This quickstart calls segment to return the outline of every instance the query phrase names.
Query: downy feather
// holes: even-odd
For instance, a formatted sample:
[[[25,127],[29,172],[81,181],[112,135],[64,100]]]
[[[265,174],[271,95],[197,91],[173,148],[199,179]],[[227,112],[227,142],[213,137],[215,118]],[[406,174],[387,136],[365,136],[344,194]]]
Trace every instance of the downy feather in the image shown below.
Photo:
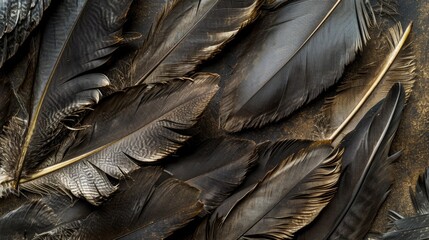
[[[247,193],[236,202],[223,202],[227,207],[221,205],[212,215],[201,224],[194,235],[194,239],[249,239],[256,238],[279,239],[291,239],[295,231],[308,224],[329,201],[334,194],[336,185],[340,172],[341,150],[333,151],[328,142],[319,142],[311,145],[307,148],[287,158],[266,175],[263,180],[248,189]]]
[[[98,105],[96,109],[87,115],[82,122],[86,129],[77,132],[75,137],[71,139],[72,145],[64,145],[60,152],[65,152],[64,157],[58,156],[46,167],[26,176],[22,180],[24,189],[35,192],[46,193],[61,190],[69,192],[78,197],[83,197],[93,204],[98,204],[117,189],[109,180],[106,175],[118,179],[130,172],[139,168],[138,162],[154,162],[176,151],[185,141],[191,137],[192,132],[187,132],[194,124],[218,89],[217,84],[218,75],[208,74],[198,74],[194,80],[179,79],[173,80],[168,84],[153,84],[136,86],[117,93],[108,97]]]
[[[39,24],[45,11],[50,4],[51,0],[3,0],[0,4],[0,69],[4,63],[14,55],[30,34]]]
[[[58,227],[39,235],[37,239],[163,239],[170,235],[176,230],[184,226],[195,217],[203,210],[203,205],[198,200],[199,194],[198,190],[179,180],[172,178],[163,179],[161,175],[162,171],[158,168],[150,167],[146,167],[131,173],[129,180],[120,185],[120,189],[111,199],[88,215],[81,218],[80,219]]]
[[[253,26],[253,30],[246,38],[245,42],[240,42],[240,48],[245,48],[238,60],[231,76],[227,77],[225,89],[221,103],[221,123],[224,129],[231,132],[237,132],[244,128],[259,127],[287,116],[302,105],[312,100],[324,90],[335,83],[341,76],[345,66],[353,60],[357,51],[361,49],[369,37],[367,28],[373,20],[372,11],[365,0],[330,0],[326,1],[312,0],[299,0],[288,3],[274,11],[269,12],[258,22]]]
[[[49,16],[44,26],[37,69],[34,81],[34,86],[31,98],[31,108],[27,110],[29,114],[29,119],[24,119],[28,124],[23,142],[17,142],[15,147],[21,150],[17,159],[1,159],[3,165],[15,166],[15,170],[7,173],[9,178],[13,178],[12,182],[6,183],[17,187],[21,174],[34,168],[52,151],[56,143],[55,138],[65,128],[63,120],[84,110],[89,106],[99,101],[101,94],[98,88],[106,86],[110,83],[105,75],[94,73],[81,75],[103,64],[121,41],[121,29],[131,0],[117,2],[112,0],[97,0],[93,1],[83,0],[62,0],[52,4],[52,12]]]
[[[405,103],[405,93],[401,84],[395,84],[390,91],[385,99],[371,109],[358,124],[355,130],[349,133],[340,145],[344,149],[343,162],[343,170],[340,178],[337,192],[333,199],[312,223],[297,234],[298,239],[363,239],[369,230],[380,206],[386,198],[393,180],[391,162],[401,154],[388,155],[392,141],[396,132]]]
[[[210,58],[216,53],[220,51],[227,42],[243,27],[250,23],[258,16],[259,8],[263,1],[261,0],[246,0],[240,1],[218,0],[171,0],[167,2],[164,10],[160,15],[143,45],[132,61],[131,66],[131,79],[128,80],[130,85],[139,84],[143,82],[149,83],[165,81],[172,77],[182,77],[194,71],[197,65]]]
[[[407,100],[411,92],[414,83],[416,66],[415,63],[415,57],[408,37],[411,32],[411,24],[403,31],[400,22],[390,29],[383,42],[385,47],[388,52],[385,58],[366,67],[358,75],[348,79],[337,88],[337,94],[332,98],[328,99],[323,109],[323,117],[325,125],[319,128],[323,130],[323,135],[327,135],[332,140],[341,139],[349,132],[354,129],[365,113],[375,105],[380,99],[384,98],[391,87],[397,82],[401,82],[405,90]],[[340,134],[340,130],[342,136],[337,136]],[[339,129],[336,131],[332,130]]]

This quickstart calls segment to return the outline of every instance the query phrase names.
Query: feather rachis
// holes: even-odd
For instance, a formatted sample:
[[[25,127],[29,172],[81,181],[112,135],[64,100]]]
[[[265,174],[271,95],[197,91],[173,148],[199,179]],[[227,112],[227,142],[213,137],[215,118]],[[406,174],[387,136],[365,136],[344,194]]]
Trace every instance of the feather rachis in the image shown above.
[[[377,211],[389,192],[393,180],[391,175],[392,161],[401,154],[388,155],[389,149],[398,126],[405,103],[405,93],[401,84],[395,84],[385,99],[371,109],[359,123],[355,131],[350,132],[340,145],[344,149],[343,164],[344,169],[339,181],[337,193],[330,203],[313,222],[302,231],[298,239],[311,239],[316,236],[321,239],[359,239],[364,236],[369,229]]]
[[[99,98],[97,87],[106,85],[106,78],[102,75],[91,75],[93,81],[85,82],[85,75],[76,78],[76,76],[103,64],[115,48],[119,40],[116,35],[121,34],[120,30],[123,24],[130,1],[124,2],[117,6],[110,5],[100,11],[93,12],[87,8],[94,8],[94,2],[81,0],[77,2],[65,1],[55,5],[57,11],[54,11],[44,29],[44,39],[39,57],[39,65],[37,69],[32,99],[32,105],[29,110],[30,116],[25,138],[21,144],[21,153],[16,162],[16,168],[14,172],[14,185],[17,186],[24,168],[33,168],[38,165],[40,159],[46,156],[53,141],[62,128],[61,118],[73,108],[84,108],[91,104]],[[96,21],[101,21],[99,31],[88,32],[83,25],[94,20],[94,15],[103,16],[111,13],[111,21],[104,21],[100,19]],[[67,90],[74,90],[78,92],[63,91],[63,96],[57,96],[57,90],[67,86],[62,83],[72,83],[71,78],[78,84],[73,88],[69,86]],[[78,45],[82,51],[77,51],[70,45],[76,46],[76,42],[80,42],[82,35],[91,42],[86,45]],[[49,38],[48,36],[59,29],[64,34],[57,38]],[[86,83],[85,90],[92,91],[82,95],[77,90]],[[61,13],[73,9],[67,15],[71,17],[66,19]],[[67,64],[69,60],[73,60],[72,64]],[[59,113],[62,109],[66,113]],[[59,26],[58,21],[64,25]],[[81,35],[75,34],[77,30]],[[88,102],[90,95],[92,99]]]
[[[74,195],[84,197],[92,203],[97,205],[114,191],[116,186],[112,185],[105,175],[108,175],[116,179],[121,179],[131,172],[139,168],[139,163],[157,161],[172,153],[184,144],[193,134],[187,130],[193,127],[217,90],[218,75],[214,74],[204,73],[195,76],[195,80],[183,79],[172,80],[167,83],[161,83],[137,86],[111,95],[99,104],[97,108],[83,119],[82,124],[91,126],[72,135],[70,141],[64,145],[60,149],[64,155],[59,157],[49,165],[27,174],[21,181],[26,190],[38,192],[44,188],[50,189],[70,190]],[[123,121],[134,121],[126,128],[122,128],[117,124]],[[110,134],[106,135],[105,129],[108,129]],[[88,184],[87,188],[82,187]]]
[[[331,152],[331,148],[325,143],[315,143],[305,150],[299,152],[283,161],[266,175],[259,183],[244,190],[245,194],[234,202],[228,201],[223,204],[227,206],[222,206],[216,210],[208,222],[203,222],[196,234],[196,239],[217,239],[221,238],[232,239],[259,237],[274,239],[290,238],[294,232],[313,219],[334,194],[336,182],[339,176],[341,151],[335,151]],[[280,187],[276,191],[269,190],[269,185],[283,178],[284,189]],[[304,208],[297,207],[296,213],[293,207],[289,211],[287,206],[296,200],[298,205]],[[320,188],[306,188],[316,182],[321,185]],[[277,200],[278,194],[285,191],[290,192]],[[308,205],[299,205],[300,200],[307,201]],[[318,154],[320,158],[316,160],[314,154]],[[312,205],[312,198],[318,198],[314,202]],[[270,224],[270,219],[277,220]],[[307,170],[297,170],[302,167]],[[200,232],[205,227],[207,231]],[[306,192],[301,196],[300,191]],[[257,200],[264,200],[263,204]],[[304,174],[298,177],[299,172]],[[243,217],[246,221],[240,221]]]
[[[167,3],[156,24],[152,27],[152,31],[134,59],[131,71],[132,73],[131,85],[146,82],[158,82],[173,77],[180,77],[188,74],[194,71],[197,65],[213,56],[222,49],[225,44],[232,39],[239,30],[254,20],[258,14],[258,10],[262,4],[262,0],[252,0],[237,2],[231,4],[224,0],[191,2],[175,0]],[[211,21],[216,14],[221,15],[229,18],[218,21]]]
[[[415,77],[415,67],[414,56],[408,40],[411,32],[412,24],[408,25],[405,31],[402,31],[402,26],[399,24],[389,29],[385,39],[389,53],[382,63],[371,63],[365,67],[365,73],[359,73],[353,78],[346,81],[337,88],[337,95],[328,99],[323,107],[324,121],[321,128],[324,135],[331,133],[329,137],[336,145],[340,140],[336,138],[342,137],[354,128],[364,113],[377,103],[380,99],[384,97],[395,82],[400,81],[403,85],[406,95],[407,100],[411,92]],[[372,73],[369,78],[366,72]]]
[[[361,49],[366,42],[367,36],[365,30],[361,34],[362,29],[367,29],[372,15],[368,11],[367,6],[359,1],[333,1],[328,4],[321,4],[319,11],[309,11],[316,14],[305,14],[301,16],[295,16],[302,11],[307,13],[309,7],[313,7],[320,2],[309,3],[312,1],[295,1],[283,6],[272,13],[268,13],[261,21],[254,23],[259,27],[258,23],[268,29],[264,32],[255,31],[255,36],[248,36],[252,39],[258,38],[266,44],[252,46],[253,40],[245,43],[248,48],[241,57],[235,70],[227,84],[221,104],[221,120],[224,130],[236,132],[244,128],[260,127],[270,122],[276,121],[288,115],[302,105],[313,99],[323,90],[330,86],[341,76],[345,65],[351,62],[354,58],[356,50]],[[325,30],[331,28],[331,23],[339,20],[339,15],[347,8],[351,8],[356,12],[356,16],[349,15],[346,20],[355,26],[357,31],[336,41],[346,41],[340,45],[347,48],[341,59],[341,64],[323,66],[312,61],[309,57],[307,51],[318,51],[322,48],[315,46],[331,37]],[[308,26],[299,37],[285,36],[281,39],[277,36],[289,29],[296,29],[302,21],[308,22]],[[317,85],[315,81],[314,72],[322,71],[330,67],[330,76],[324,74],[317,78]],[[331,54],[337,57],[339,52],[333,46]],[[272,60],[277,59],[268,67],[261,64]],[[289,45],[280,45],[282,41],[290,42]],[[298,85],[304,90],[297,91]],[[271,50],[267,46],[276,45]],[[311,74],[305,69],[312,69]],[[292,84],[298,80],[300,84]],[[285,37],[290,37],[290,40],[285,40]]]

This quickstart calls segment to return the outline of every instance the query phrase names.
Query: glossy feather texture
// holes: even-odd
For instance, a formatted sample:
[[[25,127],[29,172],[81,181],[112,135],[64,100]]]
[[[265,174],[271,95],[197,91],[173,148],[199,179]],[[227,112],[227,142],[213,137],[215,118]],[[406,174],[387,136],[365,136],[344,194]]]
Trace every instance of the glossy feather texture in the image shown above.
[[[211,99],[217,91],[217,75],[211,74],[199,74],[194,80],[178,79],[168,84],[142,85],[134,87],[110,96],[97,106],[82,122],[87,128],[78,132],[71,139],[73,143],[71,146],[64,145],[64,157],[53,158],[46,168],[24,177],[22,187],[30,191],[47,193],[61,190],[86,199],[93,204],[98,204],[117,189],[107,178],[106,174],[111,177],[119,179],[128,173],[139,168],[138,162],[153,162],[159,160],[177,150],[186,140],[190,138],[192,133],[185,131],[193,126]]]
[[[131,64],[131,78],[128,84],[133,85],[144,82],[149,83],[165,81],[172,77],[180,77],[188,74],[194,71],[197,65],[210,58],[220,51],[223,47],[240,29],[254,20],[258,15],[258,10],[262,2],[261,0],[248,0],[240,1],[218,0],[204,0],[200,1],[192,0],[169,0],[166,4],[157,21],[143,45],[138,51]]]
[[[268,12],[254,27],[254,31],[247,36],[245,42],[240,42],[240,48],[245,48],[240,56],[232,74],[227,81],[221,104],[221,124],[225,130],[233,132],[239,131],[244,128],[259,127],[287,116],[304,104],[312,100],[324,90],[335,83],[341,76],[345,66],[353,60],[357,51],[363,47],[369,37],[367,28],[372,20],[371,11],[363,0],[331,0],[327,1],[309,0],[292,1],[272,12]]]
[[[51,0],[4,0],[0,2],[0,69],[8,59],[15,55],[19,48],[24,42],[30,34],[39,24],[46,10],[50,4]]]
[[[328,100],[324,107],[322,116],[325,125],[320,127],[323,131],[324,135],[332,140],[341,139],[349,132],[354,129],[365,113],[371,109],[380,99],[384,98],[391,87],[397,82],[401,82],[405,90],[407,100],[412,90],[416,74],[415,57],[409,40],[412,24],[408,25],[404,32],[400,23],[397,23],[394,27],[390,28],[384,40],[384,48],[388,48],[388,52],[385,58],[368,66],[357,75],[341,84],[337,89],[337,94],[332,98]]]
[[[368,39],[384,28],[384,20],[375,28],[369,29],[377,16],[394,13],[392,0],[381,1],[372,8],[368,0],[105,0],[59,0],[52,3],[39,27],[32,32],[17,54],[0,69],[0,193],[0,239],[223,239],[364,239],[393,182],[392,163],[400,154],[388,154],[414,80],[416,67],[410,41],[411,24],[403,31],[401,25],[394,25],[385,38]],[[429,207],[427,181],[420,180],[413,200],[421,215],[412,220],[395,213],[390,214],[395,221],[389,234],[399,232],[401,236],[423,234]],[[231,134],[246,128],[257,128],[290,115],[337,82],[347,65],[367,46],[354,69],[365,63],[375,61],[339,87],[335,96],[322,108],[322,101],[312,103],[295,117],[263,129],[253,129]],[[301,136],[310,136],[319,109],[323,110],[322,133],[307,139],[286,139],[291,130]],[[10,6],[24,7],[21,0],[12,0]],[[299,124],[303,118],[310,118],[312,124]],[[376,45],[376,53],[366,59]]]
[[[58,144],[55,140],[60,133],[65,130],[64,121],[87,109],[91,105],[99,101],[101,94],[98,88],[109,85],[109,81],[103,74],[93,73],[81,75],[103,64],[121,41],[121,29],[131,1],[122,1],[118,4],[109,0],[85,1],[64,0],[57,2],[52,6],[55,10],[51,13],[43,30],[40,52],[34,83],[32,95],[26,97],[31,98],[31,107],[27,111],[29,117],[22,120],[27,122],[24,139],[19,139],[15,144],[19,151],[17,158],[2,159],[2,168],[16,168],[11,172],[7,172],[7,177],[12,179],[12,183],[5,183],[16,187],[22,173],[34,168],[51,152],[55,149],[53,145]]]
[[[32,239],[37,238],[37,235],[50,230],[64,224],[75,221],[89,214],[92,210],[88,204],[82,201],[75,199],[71,199],[66,196],[50,196],[37,200],[32,200],[25,204],[4,215],[0,219],[0,230],[2,239],[8,239],[12,240],[19,239]]]
[[[153,167],[146,167],[134,172],[125,180],[116,194],[102,206],[97,208],[90,208],[80,201],[70,204],[70,200],[62,198],[47,206],[57,208],[52,210],[44,205],[37,203],[29,206],[30,211],[24,212],[26,208],[18,209],[19,217],[36,215],[38,219],[44,219],[48,222],[46,227],[38,225],[31,226],[38,232],[34,239],[151,239],[164,239],[178,228],[182,227],[202,211],[202,204],[198,201],[199,191],[179,180],[162,175],[162,169]],[[16,225],[22,229],[26,223],[18,221]],[[10,223],[3,223],[0,219],[0,226],[8,227]],[[41,206],[42,211],[33,210],[34,206]],[[2,218],[11,219],[8,215]]]
[[[201,199],[204,204],[205,212],[211,212],[223,202],[246,178],[257,157],[255,150],[255,143],[251,141],[242,140],[225,137],[221,138],[206,140],[203,144],[198,146],[196,151],[190,155],[173,159],[168,159],[169,162],[164,167],[166,171],[172,174],[172,176],[182,180],[201,191]]]
[[[249,189],[245,195],[236,202],[226,201],[214,212],[210,218],[205,220],[198,229],[194,237],[196,239],[241,239],[251,238],[290,239],[297,230],[309,223],[328,202],[335,192],[335,186],[340,173],[340,167],[341,151],[333,151],[329,145],[324,143],[316,143],[286,159],[266,175],[264,179]]]
[[[393,180],[391,172],[391,162],[400,155],[398,153],[388,157],[390,146],[398,126],[405,103],[405,93],[401,84],[395,84],[385,99],[375,106],[364,117],[357,126],[355,131],[348,134],[340,146],[345,149],[343,157],[343,171],[340,178],[337,192],[334,198],[312,223],[298,234],[298,239],[362,239],[369,230],[379,208],[386,198]]]

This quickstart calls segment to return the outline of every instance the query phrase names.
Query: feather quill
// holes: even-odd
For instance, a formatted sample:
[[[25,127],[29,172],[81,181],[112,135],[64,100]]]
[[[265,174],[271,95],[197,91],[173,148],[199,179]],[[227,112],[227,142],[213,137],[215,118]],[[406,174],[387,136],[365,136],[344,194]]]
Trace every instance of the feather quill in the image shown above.
[[[131,66],[131,79],[128,81],[130,86],[144,82],[149,83],[165,81],[172,77],[182,77],[194,71],[197,65],[210,58],[216,53],[220,51],[227,42],[243,27],[251,22],[257,17],[262,0],[248,0],[240,1],[218,0],[205,0],[201,1],[191,0],[171,0],[166,3],[165,10],[161,13],[144,44],[132,61]]]
[[[334,198],[312,223],[301,231],[298,235],[298,239],[363,239],[369,230],[379,208],[386,198],[393,180],[391,172],[391,162],[401,154],[388,155],[391,143],[396,132],[405,103],[405,93],[401,84],[395,84],[390,91],[385,99],[371,109],[359,123],[355,130],[346,136],[340,147],[344,148],[343,163],[344,169],[340,178],[337,192]]]
[[[89,127],[78,132],[71,140],[71,145],[64,145],[60,152],[64,152],[64,157],[58,156],[47,162],[48,166],[24,177],[21,182],[24,189],[35,192],[44,193],[61,190],[79,197],[83,197],[93,204],[99,204],[117,189],[109,180],[106,175],[119,179],[130,172],[139,168],[138,162],[153,162],[161,159],[177,150],[192,134],[188,129],[192,127],[217,91],[217,85],[218,75],[210,74],[199,74],[194,81],[183,79],[172,80],[170,84],[158,84],[140,85],[112,95],[108,97],[83,119],[82,124]]]
[[[65,0],[56,2],[43,30],[42,41],[36,74],[31,99],[31,108],[27,109],[30,119],[22,119],[28,123],[25,129],[25,136],[22,142],[15,143],[20,152],[16,158],[10,159],[1,159],[3,168],[16,168],[11,172],[6,173],[13,180],[9,184],[16,188],[23,171],[34,169],[53,149],[56,143],[55,139],[65,127],[62,121],[84,110],[101,98],[101,92],[97,89],[108,85],[109,81],[104,75],[95,73],[81,75],[103,64],[121,41],[121,29],[131,0],[121,1],[119,4],[112,0],[99,0],[93,1],[81,0],[77,1],[71,0]]]
[[[308,224],[329,201],[334,194],[336,185],[340,172],[341,151],[333,151],[329,144],[325,142],[319,142],[311,145],[307,148],[287,158],[265,176],[263,180],[248,189],[246,194],[237,201],[225,201],[213,214],[210,218],[205,220],[196,231],[194,239],[239,239],[258,238],[281,239],[291,239],[295,231]]]
[[[357,51],[361,49],[369,37],[367,28],[373,20],[370,7],[362,0],[331,0],[327,1],[309,0],[292,1],[274,11],[270,12],[254,25],[254,29],[241,45],[245,48],[236,65],[234,71],[227,81],[221,104],[221,123],[224,129],[231,132],[237,132],[244,128],[259,127],[287,116],[301,106],[318,96],[322,91],[335,83],[341,76],[345,66],[353,60]]]
[[[390,28],[385,38],[385,47],[388,51],[386,58],[382,61],[374,63],[367,67],[356,76],[344,82],[341,86],[337,88],[337,94],[332,98],[328,99],[323,109],[323,114],[322,119],[326,121],[324,126],[320,127],[323,131],[323,135],[328,135],[330,140],[341,139],[349,132],[354,129],[365,113],[375,105],[380,99],[384,98],[391,87],[397,82],[401,82],[405,90],[407,100],[412,90],[415,78],[415,57],[409,40],[409,36],[411,32],[412,24],[409,24],[404,32],[400,23],[397,23],[394,27]],[[336,132],[331,130],[336,128]],[[338,143],[340,141],[333,141]],[[340,132],[342,136],[339,136]]]
[[[225,137],[215,139],[211,139],[198,146],[196,152],[190,155],[176,159],[171,159],[164,167],[167,172],[171,173],[174,177],[182,180],[201,191],[201,199],[204,204],[205,212],[211,212],[223,202],[245,179],[250,169],[257,157],[255,150],[255,143],[251,141],[234,139]]]
[[[158,168],[150,167],[146,167],[132,173],[126,183],[120,184],[120,188],[110,201],[107,202],[89,214],[77,220],[53,229],[39,235],[39,239],[156,239],[163,239],[170,235],[177,229],[182,227],[199,214],[203,210],[203,205],[198,200],[199,194],[198,190],[179,180],[171,178],[163,179],[161,175],[162,171]]]
[[[0,3],[0,69],[5,62],[13,56],[14,56],[18,49],[24,42],[30,34],[39,24],[45,11],[50,4],[51,0],[5,0]]]

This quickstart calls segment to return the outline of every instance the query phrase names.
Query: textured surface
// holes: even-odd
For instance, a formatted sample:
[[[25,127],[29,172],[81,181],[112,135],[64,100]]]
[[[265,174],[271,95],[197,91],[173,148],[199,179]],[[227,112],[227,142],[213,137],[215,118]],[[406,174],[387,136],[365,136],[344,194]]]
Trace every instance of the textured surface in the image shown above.
[[[372,230],[382,231],[385,227],[388,219],[388,210],[392,209],[405,216],[413,215],[414,211],[407,189],[411,186],[414,186],[418,176],[429,164],[429,149],[428,145],[429,137],[429,80],[429,60],[428,56],[429,44],[428,40],[429,36],[429,2],[426,0],[399,0],[400,10],[403,15],[402,18],[404,27],[410,20],[414,21],[414,31],[413,35],[415,52],[417,57],[417,69],[418,77],[414,87],[414,90],[405,109],[404,116],[393,144],[392,153],[402,149],[403,154],[394,165],[394,171],[395,181],[390,195],[380,211]],[[276,139],[287,136],[293,136],[301,138],[312,137],[313,131],[314,119],[304,122],[311,116],[316,116],[323,102],[323,98],[319,98],[308,107],[293,116],[278,123],[272,124],[264,128],[245,132],[233,135],[239,137],[247,137],[256,141],[261,142],[271,139]],[[225,134],[216,130],[218,126],[218,120],[214,111],[206,114],[204,118],[205,121],[201,128],[204,129],[204,137]],[[12,197],[7,199],[0,199],[0,214],[15,207],[22,201],[27,198],[23,197],[18,200]],[[217,110],[219,100],[211,105]]]
[[[429,164],[429,150],[428,146],[429,136],[429,84],[428,80],[429,74],[429,60],[428,56],[429,44],[428,40],[429,36],[429,2],[425,0],[401,0],[399,2],[402,15],[401,19],[404,24],[410,21],[414,21],[414,32],[413,37],[417,63],[417,71],[418,77],[414,89],[404,113],[403,118],[396,137],[393,144],[392,152],[402,150],[403,154],[394,165],[394,170],[395,181],[390,195],[378,214],[378,217],[373,227],[374,230],[383,230],[388,218],[388,210],[391,209],[403,215],[407,216],[414,213],[411,200],[407,191],[410,186],[414,186],[419,174],[421,174]]]

